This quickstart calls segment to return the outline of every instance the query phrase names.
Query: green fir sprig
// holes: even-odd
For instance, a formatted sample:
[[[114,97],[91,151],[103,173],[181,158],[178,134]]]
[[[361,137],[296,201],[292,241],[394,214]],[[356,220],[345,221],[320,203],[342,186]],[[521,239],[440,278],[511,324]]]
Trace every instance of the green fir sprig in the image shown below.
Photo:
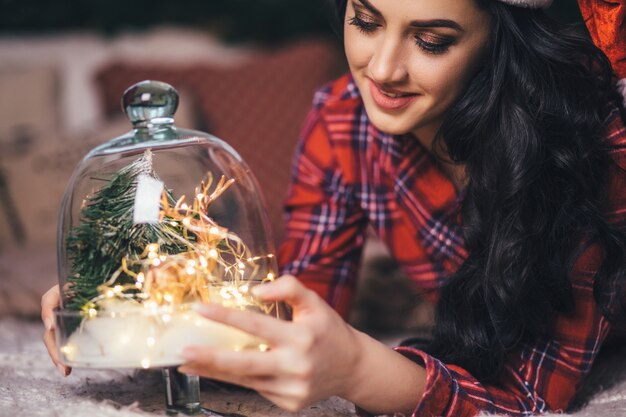
[[[98,287],[110,279],[113,273],[118,270],[124,257],[137,257],[144,252],[148,244],[158,243],[162,253],[174,254],[188,250],[184,240],[177,238],[183,234],[183,225],[176,222],[163,221],[153,224],[134,224],[133,215],[138,178],[142,174],[157,178],[152,165],[152,153],[148,149],[140,158],[115,173],[104,186],[88,199],[80,214],[80,223],[70,231],[66,242],[68,255],[71,261],[71,270],[65,291],[64,307],[71,310],[81,310],[91,300],[99,294]],[[123,272],[117,281],[122,284],[135,282],[133,278]],[[169,203],[174,204],[175,200],[170,190],[165,189]]]

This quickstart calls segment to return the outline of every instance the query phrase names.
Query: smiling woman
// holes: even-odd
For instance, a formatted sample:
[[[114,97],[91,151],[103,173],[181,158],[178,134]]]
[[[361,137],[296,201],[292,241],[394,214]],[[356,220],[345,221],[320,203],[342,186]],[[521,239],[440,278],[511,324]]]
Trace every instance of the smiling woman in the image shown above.
[[[370,121],[380,130],[390,134],[403,134],[410,132],[426,147],[430,149],[436,133],[441,125],[445,112],[460,95],[484,61],[489,39],[491,18],[488,12],[479,8],[471,1],[442,0],[421,2],[417,20],[413,2],[383,2],[378,10],[369,0],[348,2],[346,26],[344,33],[345,50],[353,80],[359,90]],[[458,188],[462,187],[462,167],[446,165],[445,169]],[[437,154],[446,160],[446,151]]]
[[[542,9],[550,0],[336,0],[350,73],[318,90],[294,159],[292,183],[286,204],[287,236],[279,254],[284,276],[269,284],[255,287],[257,297],[266,301],[285,301],[293,307],[293,321],[285,322],[253,313],[208,306],[199,308],[205,317],[242,329],[269,342],[268,352],[231,352],[199,346],[185,350],[186,363],[180,370],[251,387],[284,409],[295,410],[335,394],[356,403],[360,414],[411,414],[415,416],[473,416],[483,412],[520,416],[567,409],[604,342],[625,316],[626,142],[625,115],[606,56],[588,40],[548,17]],[[351,327],[341,318],[348,314],[367,227],[373,228],[414,283],[437,307],[432,341],[391,349]],[[58,302],[58,288],[43,298],[44,320]]]
[[[287,205],[289,238],[280,253],[285,272],[294,275],[345,315],[349,308],[365,225],[371,224],[419,289],[438,303],[432,343],[396,349],[426,370],[425,374],[388,356],[362,358],[358,385],[362,391],[347,397],[372,413],[407,412],[412,394],[415,415],[465,416],[485,412],[520,415],[567,408],[607,334],[623,318],[624,296],[625,155],[626,141],[622,108],[612,78],[610,65],[603,53],[572,29],[550,19],[541,9],[551,1],[439,0],[337,0],[350,74],[320,90],[305,128],[294,167],[294,179]],[[403,390],[407,381],[413,381],[412,393]]]
[[[484,60],[490,33],[490,14],[467,1],[444,0],[436,2],[421,2],[418,15],[412,2],[378,2],[380,9],[375,8],[371,2],[365,0],[347,3],[347,26],[344,32],[345,51],[354,81],[360,92],[372,123],[385,132],[393,134],[411,132],[424,141],[431,140],[441,122],[444,112],[461,93]]]

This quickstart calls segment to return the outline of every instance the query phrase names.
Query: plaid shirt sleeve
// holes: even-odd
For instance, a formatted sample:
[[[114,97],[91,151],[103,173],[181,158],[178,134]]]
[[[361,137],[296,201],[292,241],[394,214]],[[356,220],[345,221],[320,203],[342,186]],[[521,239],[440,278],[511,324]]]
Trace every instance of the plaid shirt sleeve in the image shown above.
[[[611,326],[596,304],[593,292],[594,278],[602,257],[602,251],[595,245],[587,248],[577,260],[572,273],[573,293],[575,300],[575,312],[570,315],[561,315],[555,318],[553,336],[521,347],[511,354],[507,362],[503,376],[498,386],[483,384],[462,368],[444,363],[420,350],[409,348],[395,348],[398,352],[425,367],[428,375],[423,395],[413,414],[414,417],[429,417],[433,416],[454,417],[474,416],[482,412],[493,413],[515,416],[527,416],[549,411],[565,411],[589,370]],[[622,231],[626,231],[626,132],[618,108],[614,108],[608,119],[608,141],[613,145],[612,158],[615,163],[611,172],[609,190],[608,220]],[[625,294],[614,294],[613,300],[623,299]],[[360,415],[369,416],[366,412],[360,410]]]
[[[282,273],[294,275],[308,287],[316,292],[340,313],[344,318],[348,315],[353,290],[356,284],[356,274],[362,251],[367,220],[354,196],[350,186],[346,184],[333,152],[327,129],[320,116],[321,104],[327,97],[327,91],[323,89],[317,93],[315,106],[306,119],[292,168],[292,177],[288,197],[285,204],[286,220],[286,238],[279,251],[279,261]]]

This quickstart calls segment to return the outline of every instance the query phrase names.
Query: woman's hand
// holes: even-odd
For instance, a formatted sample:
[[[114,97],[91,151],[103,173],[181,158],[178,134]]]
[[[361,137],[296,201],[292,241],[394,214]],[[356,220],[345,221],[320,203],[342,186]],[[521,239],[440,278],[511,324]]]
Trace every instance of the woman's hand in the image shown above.
[[[252,388],[282,408],[291,411],[296,411],[310,404],[334,395],[349,397],[348,392],[355,384],[353,380],[361,359],[358,332],[351,327],[314,292],[307,289],[294,277],[284,276],[271,283],[254,287],[254,293],[263,301],[285,301],[293,307],[293,321],[289,322],[256,313],[236,310],[214,305],[202,305],[198,311],[209,319],[235,327],[264,339],[270,344],[270,351],[244,351],[236,352],[210,347],[188,347],[182,355],[189,361],[178,369],[182,372],[212,378]]]
[[[60,293],[59,286],[56,285],[51,288],[42,296],[41,303],[41,315],[45,328],[43,339],[44,343],[53,362],[57,367],[63,376],[67,376],[71,373],[71,368],[64,365],[59,360],[56,349],[56,344],[54,322],[55,324],[53,310],[60,305]]]

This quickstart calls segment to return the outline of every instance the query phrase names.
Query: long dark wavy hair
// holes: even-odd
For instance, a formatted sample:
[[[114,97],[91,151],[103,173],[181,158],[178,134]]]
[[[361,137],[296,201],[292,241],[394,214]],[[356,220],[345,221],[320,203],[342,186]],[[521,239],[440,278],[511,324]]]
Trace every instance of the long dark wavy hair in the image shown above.
[[[575,308],[571,274],[575,262],[588,245],[597,244],[604,256],[594,280],[594,295],[604,314],[614,322],[624,312],[626,240],[623,233],[609,223],[603,214],[607,200],[608,176],[611,163],[604,122],[608,102],[619,102],[612,81],[611,67],[605,55],[575,28],[558,23],[542,11],[509,6],[496,0],[474,0],[492,16],[492,34],[484,64],[457,102],[448,110],[434,146],[444,143],[453,161],[465,164],[468,181],[461,210],[465,244],[469,257],[443,287],[437,310],[432,342],[425,350],[447,363],[461,365],[481,381],[496,383],[500,377],[507,355],[522,344],[551,334],[554,315],[573,313]],[[338,18],[345,18],[346,0],[336,0]]]

